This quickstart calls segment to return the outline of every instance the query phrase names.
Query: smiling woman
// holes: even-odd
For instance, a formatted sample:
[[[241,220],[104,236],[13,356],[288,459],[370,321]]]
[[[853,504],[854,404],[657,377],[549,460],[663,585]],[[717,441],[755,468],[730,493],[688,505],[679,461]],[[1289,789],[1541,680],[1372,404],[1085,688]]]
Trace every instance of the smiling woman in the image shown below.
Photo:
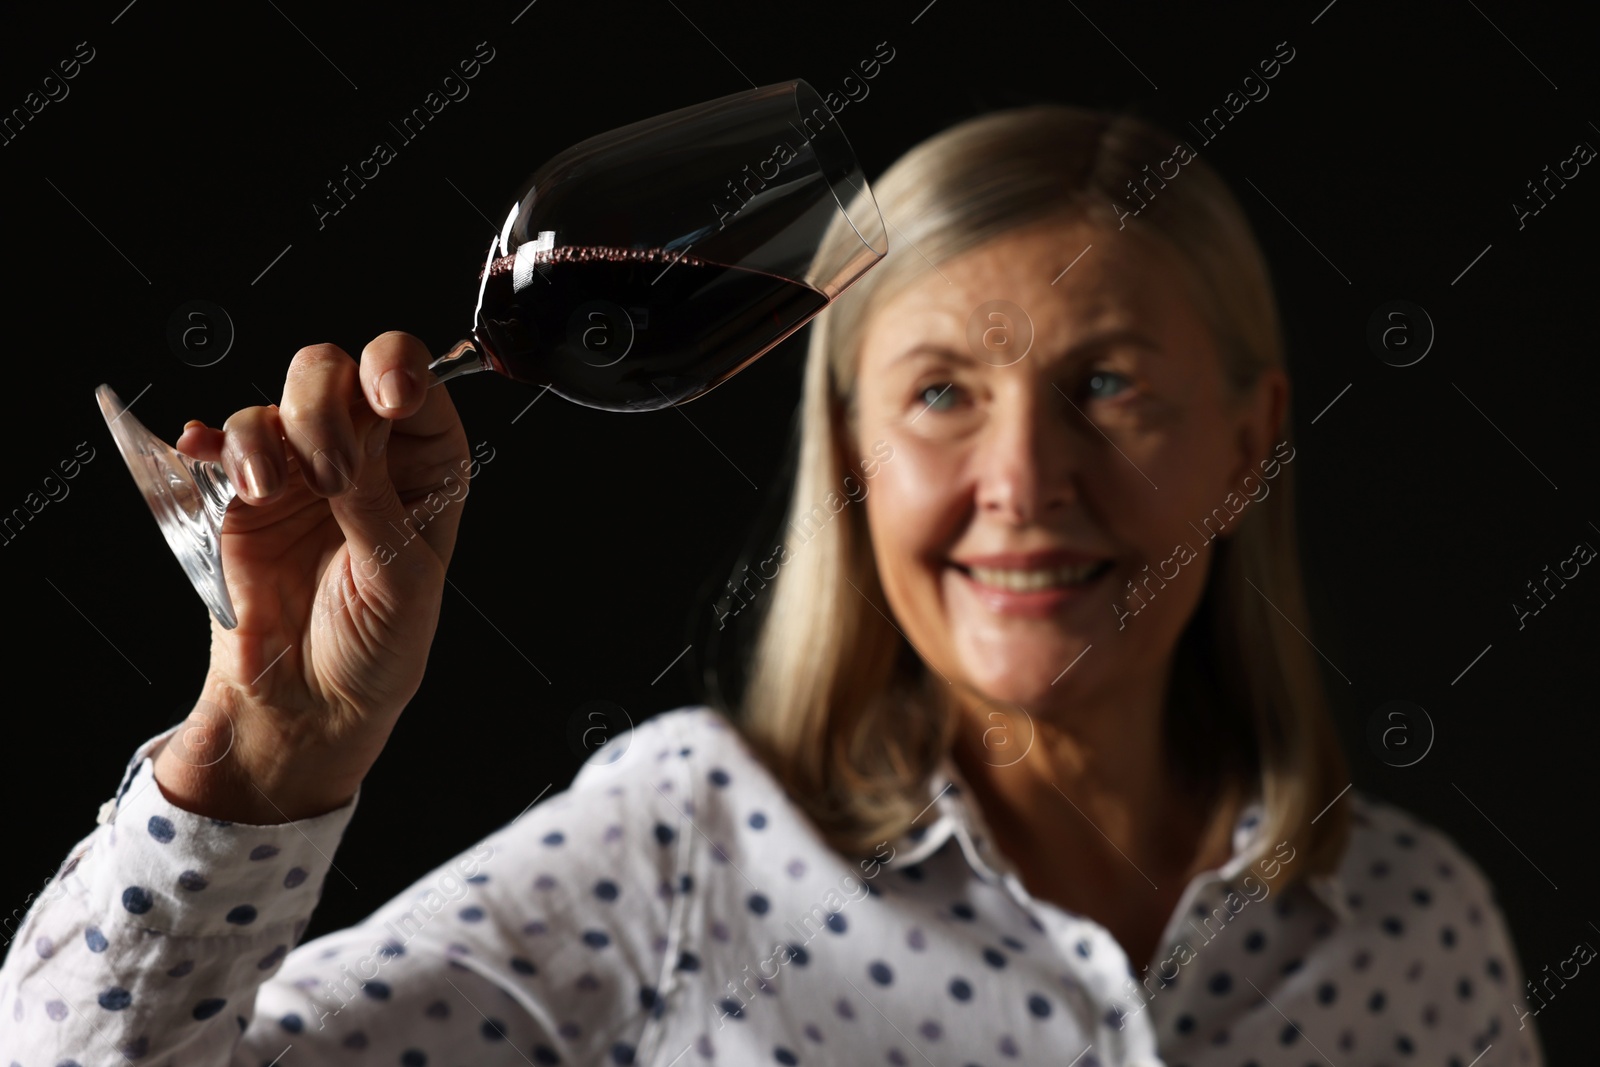
[[[668,710],[600,748],[565,791],[536,803],[478,846],[464,880],[442,866],[357,925],[298,947],[367,772],[421,681],[464,499],[418,517],[416,536],[357,601],[350,563],[404,520],[394,483],[426,487],[467,460],[467,437],[446,392],[422,386],[429,351],[413,336],[382,334],[355,360],[328,345],[297,354],[281,405],[237,411],[221,431],[190,423],[180,447],[239,468],[298,435],[329,442],[248,488],[226,539],[242,626],[214,632],[208,693],[232,730],[176,729],[140,745],[100,823],[67,860],[75,888],[33,905],[0,972],[0,1063],[145,1062],[318,1064],[535,1064],[1070,1063],[1085,1067],[1331,1062],[1461,1064],[1542,1062],[1535,1027],[1510,1010],[1523,975],[1492,888],[1472,860],[1444,834],[1352,788],[1324,697],[1295,550],[1288,381],[1268,272],[1238,204],[1201,160],[1122,228],[1113,186],[1164,157],[1172,138],[1128,117],[1038,106],[973,118],[917,146],[872,186],[896,236],[895,251],[819,315],[811,336],[788,526],[809,536],[762,589],[743,689],[725,704]],[[998,365],[968,339],[997,303],[1015,306],[1033,327],[1026,354]],[[1153,572],[1164,582],[1131,626],[1118,625],[1118,597]],[[350,486],[317,467],[329,448],[358,465]],[[1189,526],[1221,501],[1228,510],[1212,539]],[[859,240],[839,215],[820,256]],[[283,641],[305,646],[273,671]],[[1194,558],[1167,565],[1186,538]]]

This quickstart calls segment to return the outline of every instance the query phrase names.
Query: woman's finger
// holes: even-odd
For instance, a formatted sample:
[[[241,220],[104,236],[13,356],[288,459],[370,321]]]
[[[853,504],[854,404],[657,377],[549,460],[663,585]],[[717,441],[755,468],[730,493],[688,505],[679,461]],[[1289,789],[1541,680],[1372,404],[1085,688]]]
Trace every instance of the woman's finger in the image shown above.
[[[356,362],[331,343],[302,348],[295,356],[289,368],[279,412],[288,448],[297,460],[311,488],[320,495],[331,498],[356,487],[361,461],[360,442],[365,435],[357,433],[354,412],[368,407],[360,394]]]
[[[221,456],[224,470],[240,496],[250,503],[261,504],[274,497],[288,482],[288,460],[282,423],[276,406],[256,406],[236,412],[223,426],[224,440]]]

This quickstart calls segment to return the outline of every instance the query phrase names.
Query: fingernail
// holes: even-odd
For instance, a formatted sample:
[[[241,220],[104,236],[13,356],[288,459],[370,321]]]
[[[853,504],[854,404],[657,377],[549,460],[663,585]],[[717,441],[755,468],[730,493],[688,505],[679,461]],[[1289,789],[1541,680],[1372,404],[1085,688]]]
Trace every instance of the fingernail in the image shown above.
[[[402,406],[412,378],[409,372],[399,367],[384,373],[377,382],[377,389],[381,403],[387,408],[396,409]]]
[[[351,484],[348,474],[350,466],[348,461],[341,452],[334,450],[328,451],[318,450],[313,457],[313,466],[318,484],[323,491],[332,494],[338,493]]]
[[[250,495],[259,498],[264,498],[269,492],[268,484],[270,476],[270,469],[263,455],[257,451],[246,457],[243,463],[243,472],[246,489]]]

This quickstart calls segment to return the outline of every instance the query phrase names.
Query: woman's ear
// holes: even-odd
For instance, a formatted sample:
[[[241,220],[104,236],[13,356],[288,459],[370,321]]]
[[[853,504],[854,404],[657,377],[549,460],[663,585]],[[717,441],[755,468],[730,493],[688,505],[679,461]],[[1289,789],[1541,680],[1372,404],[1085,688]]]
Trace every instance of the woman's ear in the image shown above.
[[[1261,463],[1269,457],[1276,442],[1285,436],[1285,422],[1289,407],[1290,387],[1287,376],[1281,368],[1272,367],[1263,371],[1238,406],[1237,443],[1237,462],[1229,483],[1234,488],[1239,487],[1247,475],[1259,475]]]

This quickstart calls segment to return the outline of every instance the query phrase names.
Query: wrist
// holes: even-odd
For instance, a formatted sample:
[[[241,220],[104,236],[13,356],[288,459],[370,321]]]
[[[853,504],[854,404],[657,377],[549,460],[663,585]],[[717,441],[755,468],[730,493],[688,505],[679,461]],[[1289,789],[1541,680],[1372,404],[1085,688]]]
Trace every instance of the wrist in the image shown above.
[[[206,692],[219,698],[215,701],[202,699],[154,755],[154,778],[169,802],[194,814],[251,825],[274,825],[321,815],[346,805],[353,796],[363,775],[329,767],[326,760],[292,736],[292,732],[278,729],[260,709],[250,708],[225,685],[207,685]]]

